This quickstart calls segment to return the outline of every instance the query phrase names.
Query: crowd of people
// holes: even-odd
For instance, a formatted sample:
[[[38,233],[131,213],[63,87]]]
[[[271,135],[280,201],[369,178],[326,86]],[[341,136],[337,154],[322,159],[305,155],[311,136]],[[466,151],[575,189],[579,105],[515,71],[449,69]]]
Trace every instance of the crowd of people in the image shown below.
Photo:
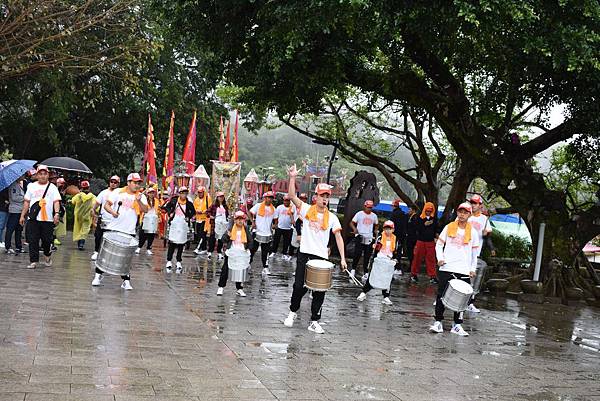
[[[222,296],[230,273],[228,251],[247,252],[251,264],[260,248],[261,274],[270,275],[269,260],[280,252],[282,261],[291,262],[295,257],[296,266],[288,316],[284,320],[285,326],[293,326],[303,297],[308,291],[305,282],[306,264],[313,260],[328,260],[335,244],[342,272],[356,282],[357,270],[362,259],[362,289],[356,300],[363,302],[373,287],[369,275],[374,260],[387,260],[394,265],[394,277],[403,276],[401,257],[407,256],[411,282],[417,283],[423,260],[430,283],[439,286],[434,311],[435,321],[430,330],[438,334],[443,331],[444,304],[442,298],[450,281],[456,279],[469,282],[475,276],[477,263],[484,241],[493,249],[490,239],[491,227],[488,218],[482,213],[483,199],[477,194],[456,208],[456,219],[444,227],[440,226],[435,205],[428,201],[420,212],[411,206],[405,215],[398,200],[394,201],[391,218],[381,223],[370,200],[364,201],[364,207],[353,216],[350,223],[351,234],[345,243],[339,218],[327,208],[332,187],[323,183],[316,186],[315,195],[309,204],[307,194],[296,192],[295,184],[298,173],[295,166],[289,168],[289,190],[277,207],[273,191],[265,192],[260,200],[246,199],[230,212],[223,192],[216,192],[213,200],[206,187],[199,186],[192,197],[187,186],[179,186],[174,194],[159,194],[156,186],[143,187],[142,179],[138,173],[130,173],[123,187],[118,175],[110,177],[108,187],[95,196],[90,190],[90,183],[85,180],[79,182],[79,191],[67,201],[65,181],[61,177],[51,182],[48,167],[40,165],[32,173],[33,181],[23,177],[0,194],[0,234],[5,228],[4,245],[6,254],[24,253],[22,235],[24,228],[29,254],[28,269],[35,269],[40,263],[40,248],[45,266],[52,266],[52,253],[60,242],[57,236],[65,227],[66,202],[72,203],[74,216],[73,239],[80,251],[84,251],[86,238],[93,229],[94,245],[91,260],[98,260],[106,233],[119,233],[137,244],[136,254],[152,255],[156,237],[164,239],[166,246],[164,268],[166,274],[183,272],[183,254],[189,243],[198,242],[193,251],[198,256],[210,259],[214,256],[223,261],[216,295]],[[324,333],[319,323],[326,291],[312,291],[310,332]],[[469,335],[462,327],[462,312],[455,312],[451,332],[462,336]],[[96,265],[92,286],[100,286],[105,272]],[[133,290],[130,274],[123,274],[121,287],[125,290]],[[353,243],[351,269],[346,264],[346,246]],[[383,304],[392,305],[389,288],[382,288]],[[242,281],[235,282],[237,296],[246,297]],[[467,311],[479,313],[471,298]]]

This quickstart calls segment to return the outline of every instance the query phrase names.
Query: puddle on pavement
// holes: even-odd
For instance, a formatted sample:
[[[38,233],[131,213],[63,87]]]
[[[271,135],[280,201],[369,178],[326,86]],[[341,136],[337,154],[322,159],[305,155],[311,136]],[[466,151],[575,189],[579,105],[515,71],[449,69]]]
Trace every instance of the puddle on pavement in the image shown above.
[[[285,354],[289,353],[289,344],[285,343],[274,343],[264,342],[266,343],[258,342],[246,342],[245,345],[249,347],[261,348],[268,353]]]

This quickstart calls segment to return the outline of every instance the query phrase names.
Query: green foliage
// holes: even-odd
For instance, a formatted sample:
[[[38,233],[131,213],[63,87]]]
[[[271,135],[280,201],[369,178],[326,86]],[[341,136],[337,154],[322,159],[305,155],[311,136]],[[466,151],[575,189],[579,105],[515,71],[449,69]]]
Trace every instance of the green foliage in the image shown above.
[[[492,233],[492,241],[496,249],[496,256],[503,258],[510,258],[526,260],[531,260],[533,256],[533,249],[531,244],[521,237],[510,235],[505,235],[495,229]],[[482,254],[482,258],[486,259],[491,256],[489,248],[484,248]]]

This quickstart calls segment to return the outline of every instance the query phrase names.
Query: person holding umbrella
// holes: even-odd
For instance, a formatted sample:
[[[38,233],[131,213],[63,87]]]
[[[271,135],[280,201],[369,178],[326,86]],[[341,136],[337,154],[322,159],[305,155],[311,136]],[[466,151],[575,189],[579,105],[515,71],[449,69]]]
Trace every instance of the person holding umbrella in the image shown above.
[[[51,251],[51,245],[54,226],[58,224],[61,196],[56,186],[49,182],[49,174],[48,167],[44,165],[39,165],[36,170],[36,174],[37,181],[29,184],[25,194],[23,207],[20,218],[20,224],[24,225],[27,217],[29,219],[28,223],[29,237],[29,253],[30,263],[26,268],[35,269],[39,261],[39,245],[41,240],[43,250],[45,258],[45,265],[48,267],[52,266]]]

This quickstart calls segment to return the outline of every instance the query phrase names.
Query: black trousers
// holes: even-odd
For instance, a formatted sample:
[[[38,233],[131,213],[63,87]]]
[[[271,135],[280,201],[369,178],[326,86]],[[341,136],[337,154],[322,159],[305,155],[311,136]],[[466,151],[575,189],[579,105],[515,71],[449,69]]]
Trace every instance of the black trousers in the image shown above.
[[[170,241],[169,241],[168,245],[167,256],[167,261],[171,261],[175,252],[176,249],[177,251],[176,260],[179,262],[183,261],[182,260],[182,255],[184,248],[186,244],[176,244]]]
[[[406,241],[406,255],[409,262],[409,267],[412,266],[412,261],[414,257],[414,250],[417,241],[416,238],[407,238]]]
[[[143,248],[144,244],[147,243],[147,249],[150,250],[152,249],[152,245],[156,235],[155,233],[148,233],[140,229],[139,234],[139,241],[138,248]]]
[[[19,222],[20,217],[20,213],[9,213],[7,221],[5,239],[5,244],[6,250],[11,249],[12,236],[15,235],[15,249],[18,251],[22,250],[22,234],[23,228]]]
[[[271,242],[267,243],[260,243],[254,239],[253,244],[253,245],[251,249],[251,256],[250,263],[252,263],[255,254],[260,246],[261,252],[261,259],[263,268],[267,267],[268,254],[270,253],[271,249]]]
[[[214,231],[212,232],[209,238],[208,248],[208,252],[211,253],[213,252],[215,247],[215,242],[217,247],[217,252],[220,253],[222,252],[223,244],[222,240],[220,239],[217,240]]]
[[[207,236],[205,230],[205,221],[197,222],[199,221],[195,222],[195,231],[196,241],[198,241],[198,249],[201,250],[206,250],[207,248]]]
[[[28,220],[30,240],[29,247],[29,257],[31,263],[39,262],[40,239],[42,246],[43,252],[46,257],[51,256],[51,249],[54,227],[54,222],[43,222],[35,220]]]
[[[308,260],[317,259],[324,259],[314,255],[299,252],[297,256],[297,263],[293,288],[290,306],[290,311],[295,312],[299,310],[303,296],[309,291],[304,285],[306,264]],[[313,291],[313,297],[311,307],[311,321],[320,321],[322,308],[325,296],[325,291]]]
[[[219,280],[218,285],[218,287],[225,287],[227,283],[228,277],[228,270],[229,272],[228,263],[228,256],[225,255],[224,260],[223,266],[222,266]],[[242,289],[244,285],[240,282],[236,282],[236,289]]]
[[[98,220],[95,231],[94,230],[95,246],[95,252],[99,252],[101,246],[103,235],[106,230],[104,230],[101,226],[101,222],[102,221]]]
[[[282,252],[283,256],[288,254],[291,242],[292,234],[292,229],[287,229],[289,230],[277,228],[276,227],[273,239],[271,252],[276,253],[278,249],[281,238],[283,238]]]
[[[444,317],[445,307],[441,299],[448,285],[450,280],[456,278],[466,282],[470,284],[470,276],[461,274],[443,271],[439,270],[437,277],[439,282],[436,300],[435,311],[435,321],[442,321]],[[463,320],[463,312],[454,312],[453,317],[455,324],[462,324]],[[469,303],[474,302],[472,297]]]
[[[352,269],[355,270],[358,264],[362,254],[363,257],[363,273],[367,273],[369,264],[373,249],[371,244],[363,244],[356,240],[357,241],[354,255],[352,265]]]

